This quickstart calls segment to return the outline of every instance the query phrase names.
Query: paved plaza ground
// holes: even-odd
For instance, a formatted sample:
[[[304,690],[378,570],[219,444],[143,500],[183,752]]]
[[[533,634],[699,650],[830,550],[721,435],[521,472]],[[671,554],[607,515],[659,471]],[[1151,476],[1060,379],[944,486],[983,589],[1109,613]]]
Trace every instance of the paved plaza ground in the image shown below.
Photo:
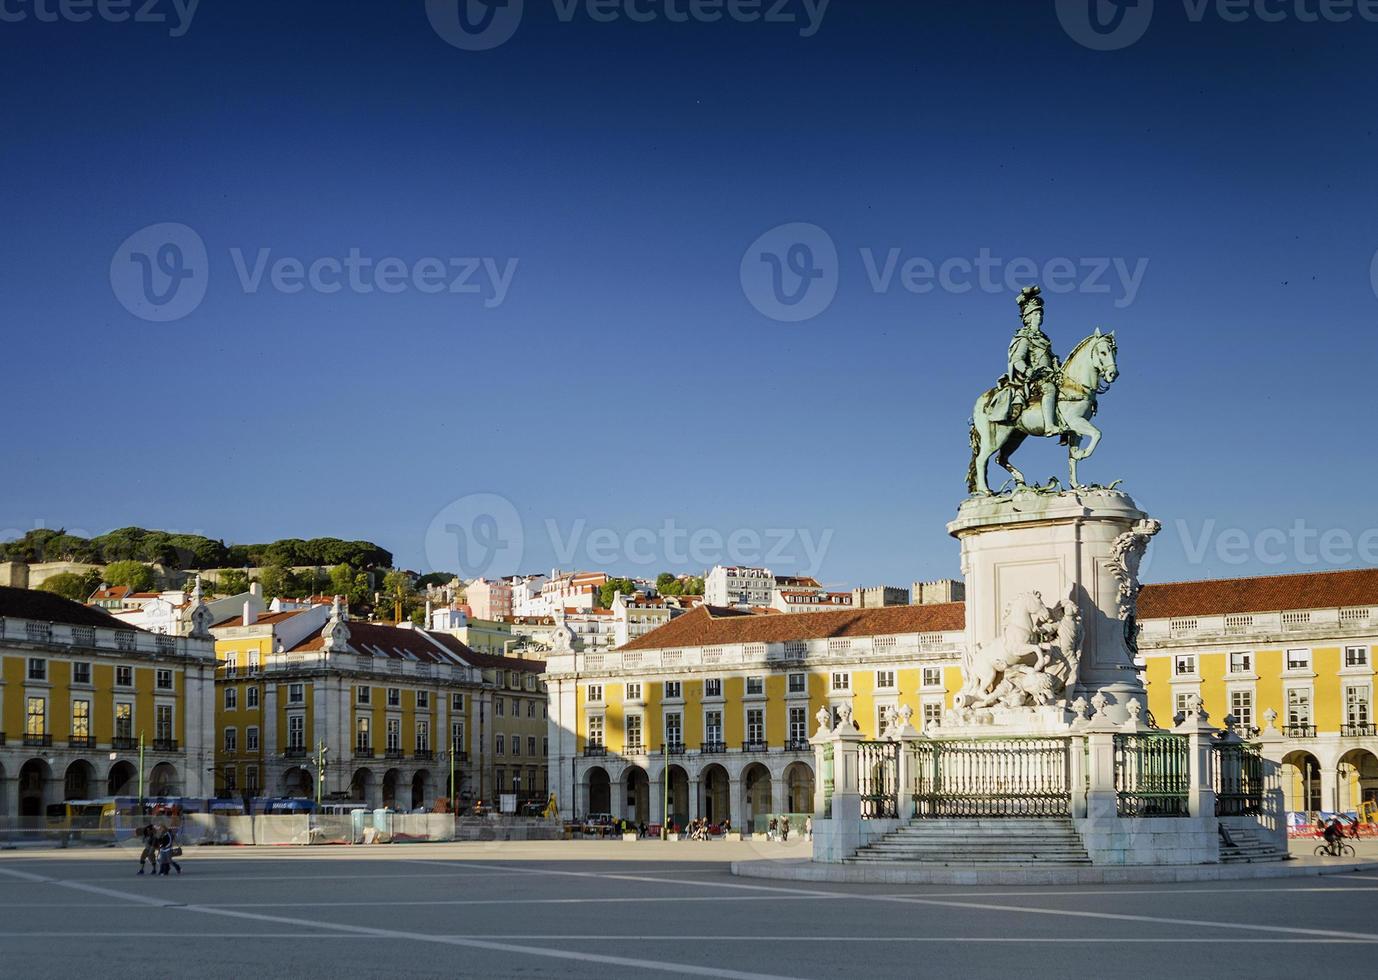
[[[619,977],[672,974],[723,977],[1019,977],[1151,973],[1178,976],[1371,976],[1378,953],[1378,870],[1323,877],[1181,885],[1009,887],[806,885],[733,878],[727,864],[762,856],[804,856],[800,844],[589,841],[298,848],[188,848],[181,877],[136,877],[137,850],[25,850],[0,853],[0,973],[20,978],[75,975],[260,977],[372,976]],[[1378,858],[1378,845],[1364,843],[1360,857]]]

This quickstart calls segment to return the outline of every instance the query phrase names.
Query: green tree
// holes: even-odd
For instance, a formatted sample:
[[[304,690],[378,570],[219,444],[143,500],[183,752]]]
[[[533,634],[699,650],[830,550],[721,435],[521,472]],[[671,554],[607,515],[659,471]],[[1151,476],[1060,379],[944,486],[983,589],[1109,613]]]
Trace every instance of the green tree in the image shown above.
[[[237,595],[248,591],[250,583],[248,575],[243,571],[236,569],[232,569],[220,573],[215,585],[215,591],[225,595]]]
[[[126,586],[136,592],[148,591],[154,585],[154,574],[151,568],[141,562],[133,560],[117,560],[106,565],[103,580],[112,586]]]
[[[86,573],[63,572],[50,577],[37,587],[41,590],[56,594],[76,602],[85,602],[100,584],[100,573],[94,570]]]
[[[423,590],[431,586],[441,586],[447,584],[455,578],[455,573],[449,572],[433,572],[422,576],[416,580],[415,587],[419,590]]]
[[[691,576],[684,581],[682,585],[682,591],[680,594],[688,596],[702,596],[705,592],[705,583],[703,577],[695,577]]]
[[[395,569],[385,573],[379,606],[376,611],[379,617],[392,622],[400,622],[421,606],[420,598],[413,586],[413,579],[408,573]],[[397,606],[400,602],[401,608],[401,616],[397,617]]]
[[[265,599],[286,596],[290,583],[288,570],[280,564],[271,564],[261,570],[259,579]]]
[[[600,586],[600,606],[605,609],[611,607],[614,600],[614,594],[619,591],[626,596],[636,591],[636,585],[632,580],[625,578],[612,578]]]
[[[365,573],[357,572],[348,564],[338,564],[330,570],[330,587],[332,594],[344,596],[350,606],[356,608],[367,603],[370,593],[368,577]]]

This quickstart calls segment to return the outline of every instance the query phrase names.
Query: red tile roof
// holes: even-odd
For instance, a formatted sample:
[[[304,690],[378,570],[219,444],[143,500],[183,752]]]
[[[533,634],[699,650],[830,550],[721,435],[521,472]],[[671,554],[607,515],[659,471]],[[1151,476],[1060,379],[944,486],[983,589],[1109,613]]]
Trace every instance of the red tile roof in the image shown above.
[[[1144,586],[1139,598],[1138,615],[1139,620],[1227,614],[1360,606],[1378,606],[1378,568],[1361,569],[1243,578],[1167,583]]]
[[[755,642],[780,642],[821,638],[957,631],[964,629],[964,603],[898,606],[777,615],[764,615],[726,608],[703,605],[624,645],[621,650],[655,649]]]
[[[130,587],[124,586],[119,586],[103,589],[98,589],[89,597],[88,602],[93,602],[103,600],[117,599],[121,600],[128,596],[131,592]]]
[[[277,623],[309,611],[303,608],[283,611],[275,613],[267,612],[259,614],[255,622],[249,625],[257,626]],[[213,624],[211,629],[243,626],[243,617],[242,612],[234,616]]]
[[[7,587],[0,587],[0,616],[43,622],[109,628],[140,632],[124,621],[112,616],[105,610],[69,600],[50,592]]]

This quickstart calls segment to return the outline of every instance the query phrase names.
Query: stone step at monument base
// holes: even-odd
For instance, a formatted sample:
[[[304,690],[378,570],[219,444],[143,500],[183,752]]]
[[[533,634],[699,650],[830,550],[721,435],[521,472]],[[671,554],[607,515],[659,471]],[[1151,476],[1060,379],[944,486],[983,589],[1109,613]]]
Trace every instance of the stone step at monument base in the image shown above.
[[[1289,857],[1287,852],[1276,849],[1257,837],[1251,830],[1229,829],[1229,833],[1234,842],[1234,847],[1227,846],[1222,840],[1220,848],[1220,863],[1259,863],[1286,861]]]
[[[1088,865],[1090,859],[1070,819],[1014,819],[978,818],[974,819],[918,819],[876,841],[863,847],[847,859],[847,863],[904,862],[952,866],[995,865]]]

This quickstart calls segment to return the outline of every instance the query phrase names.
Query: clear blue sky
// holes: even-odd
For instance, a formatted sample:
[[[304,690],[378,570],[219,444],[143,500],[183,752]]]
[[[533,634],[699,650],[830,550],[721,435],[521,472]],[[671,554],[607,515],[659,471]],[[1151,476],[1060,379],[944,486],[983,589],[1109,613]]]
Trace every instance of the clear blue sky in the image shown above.
[[[791,24],[597,21],[530,0],[516,35],[491,51],[464,51],[443,40],[418,2],[203,2],[182,37],[155,23],[0,22],[0,121],[6,164],[0,199],[8,432],[0,524],[11,536],[40,524],[97,533],[131,523],[246,541],[325,535],[374,539],[420,571],[446,552],[444,508],[474,492],[506,497],[520,518],[520,568],[577,565],[638,574],[672,566],[660,528],[701,534],[700,553],[739,530],[737,557],[773,528],[794,532],[771,564],[841,585],[957,575],[957,547],[943,529],[963,495],[973,399],[1000,374],[1016,314],[1011,292],[873,290],[861,251],[912,258],[1147,259],[1139,289],[1050,295],[1046,328],[1062,353],[1097,325],[1118,329],[1122,373],[1098,415],[1107,439],[1082,476],[1123,485],[1165,525],[1146,573],[1155,580],[1364,564],[1363,544],[1376,551],[1372,428],[1378,305],[1370,272],[1378,239],[1373,80],[1378,24],[1191,22],[1178,0],[1162,0],[1142,41],[1116,52],[1095,52],[1072,41],[1048,0],[929,3],[835,0],[811,38]],[[245,290],[230,251],[310,262],[323,257],[517,259],[501,303],[465,293]],[[745,298],[738,267],[755,238],[790,221],[823,227],[839,250],[837,299],[816,317],[794,324],[766,318]],[[161,221],[186,224],[204,240],[209,261],[206,297],[182,319],[156,323],[131,315],[112,290],[111,263],[130,234]],[[504,511],[485,524],[458,504],[459,522],[482,542],[515,537]],[[1043,444],[1016,457],[1031,477],[1063,473],[1060,451]],[[1296,525],[1331,540],[1276,543],[1258,535]],[[798,542],[827,542],[818,568]]]

